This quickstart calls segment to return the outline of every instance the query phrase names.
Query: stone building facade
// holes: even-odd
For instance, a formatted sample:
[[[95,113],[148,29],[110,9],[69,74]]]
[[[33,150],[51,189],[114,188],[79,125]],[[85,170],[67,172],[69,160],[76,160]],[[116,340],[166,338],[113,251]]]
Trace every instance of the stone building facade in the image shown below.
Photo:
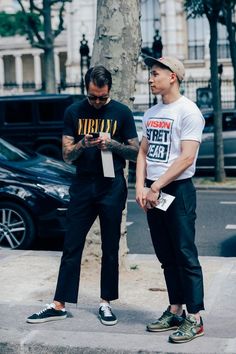
[[[209,27],[206,19],[187,20],[183,9],[182,0],[140,0],[141,10],[141,22],[143,42],[143,47],[151,49],[156,31],[160,33],[163,46],[162,54],[175,56],[184,61],[186,69],[186,79],[182,89],[190,98],[196,101],[196,91],[198,87],[206,87],[210,78],[209,31]],[[74,0],[66,5],[65,24],[66,29],[55,41],[55,70],[58,87],[66,87],[66,92],[80,93],[81,73],[80,58],[80,45],[84,33],[92,56],[93,39],[95,34],[96,18],[96,0]],[[14,37],[0,37],[0,95],[40,91],[44,80],[43,71],[43,52],[36,48],[32,48],[24,37],[16,36]],[[137,73],[137,82],[135,96],[135,104],[139,110],[153,100],[148,90],[148,72],[140,56]],[[227,40],[226,30],[224,26],[219,25],[219,63],[223,65],[222,80],[232,80],[233,73]],[[0,11],[5,10],[9,12],[17,11],[17,2],[13,0],[1,0]],[[221,91],[230,95],[224,99],[231,101],[230,92],[234,90],[230,87]]]

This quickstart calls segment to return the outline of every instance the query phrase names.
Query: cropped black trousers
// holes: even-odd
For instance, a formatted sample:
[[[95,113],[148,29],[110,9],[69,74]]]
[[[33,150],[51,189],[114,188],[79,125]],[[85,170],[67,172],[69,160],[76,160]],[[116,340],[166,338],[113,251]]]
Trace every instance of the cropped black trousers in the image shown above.
[[[96,176],[83,176],[77,177],[70,187],[70,202],[67,217],[67,231],[64,242],[63,250],[54,300],[64,302],[77,303],[78,296],[81,264],[81,260],[87,234],[98,215],[99,218],[101,231],[101,245],[102,249],[101,272],[101,277],[100,281],[101,287],[101,298],[108,301],[118,299],[119,259],[118,254],[121,229],[122,210],[124,209],[127,196],[127,191],[126,182],[122,173],[117,173],[115,178],[107,178]]]
[[[184,179],[186,180],[174,181],[167,186],[161,191],[175,196],[175,199],[168,209],[164,211],[154,208],[148,210],[147,217],[152,240],[156,255],[162,266],[167,287],[170,304],[186,304],[187,312],[194,313],[204,309],[203,296],[203,279],[202,270],[198,258],[198,254],[195,242],[196,197],[196,191],[191,179]],[[148,188],[154,181],[147,180]]]

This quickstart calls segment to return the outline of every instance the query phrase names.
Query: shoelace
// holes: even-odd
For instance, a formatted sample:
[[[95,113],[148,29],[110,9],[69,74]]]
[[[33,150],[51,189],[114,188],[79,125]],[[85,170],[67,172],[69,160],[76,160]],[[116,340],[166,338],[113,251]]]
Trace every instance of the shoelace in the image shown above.
[[[194,324],[194,323],[190,321],[190,320],[186,318],[185,320],[179,328],[178,331],[180,331],[184,333],[189,331],[189,330]]]
[[[47,306],[45,308],[35,314],[39,315],[45,312],[49,309],[54,309],[54,304],[48,304],[44,305]]]
[[[161,316],[155,323],[163,322],[167,324],[168,324],[168,321],[170,317],[170,313],[166,311],[161,315]]]
[[[109,305],[103,305],[102,304],[101,309],[104,313],[105,317],[111,317],[112,316],[111,309]]]

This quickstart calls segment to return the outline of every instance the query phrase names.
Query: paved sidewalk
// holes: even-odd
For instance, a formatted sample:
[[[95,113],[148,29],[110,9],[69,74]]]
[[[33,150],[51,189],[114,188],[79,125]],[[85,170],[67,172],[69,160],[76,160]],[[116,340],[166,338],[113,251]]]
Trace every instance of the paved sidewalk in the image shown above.
[[[83,264],[80,295],[78,306],[72,305],[66,306],[70,316],[66,320],[32,325],[25,322],[26,317],[41,309],[44,304],[50,302],[53,297],[61,252],[43,251],[16,251],[0,249],[0,282],[1,286],[0,295],[0,354],[36,354],[113,353],[125,354],[132,353],[158,353],[167,354],[171,353],[200,354],[236,354],[236,318],[235,314],[236,296],[236,258],[208,257],[200,257],[204,273],[205,287],[205,299],[206,311],[202,312],[206,335],[186,344],[173,344],[166,342],[171,331],[158,334],[145,332],[145,324],[160,315],[167,305],[167,295],[161,268],[154,256],[150,255],[129,255],[121,267],[120,276],[120,299],[113,303],[113,308],[119,319],[118,325],[109,327],[102,325],[97,318],[99,291],[99,264],[93,261],[88,261]]]

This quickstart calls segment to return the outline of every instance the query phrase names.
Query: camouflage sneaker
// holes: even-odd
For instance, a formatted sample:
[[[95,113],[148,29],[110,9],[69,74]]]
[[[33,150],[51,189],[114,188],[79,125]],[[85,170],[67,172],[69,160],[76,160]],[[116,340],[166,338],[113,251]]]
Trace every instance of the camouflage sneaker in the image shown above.
[[[147,325],[146,330],[152,332],[160,332],[176,329],[180,326],[186,317],[185,311],[183,309],[183,313],[181,316],[177,315],[174,314],[170,312],[170,305],[167,309],[158,320],[154,322]]]
[[[188,315],[177,331],[176,331],[169,336],[169,341],[173,343],[184,343],[192,340],[200,336],[204,335],[204,331],[202,318],[200,318],[200,324],[198,324],[194,315]]]

